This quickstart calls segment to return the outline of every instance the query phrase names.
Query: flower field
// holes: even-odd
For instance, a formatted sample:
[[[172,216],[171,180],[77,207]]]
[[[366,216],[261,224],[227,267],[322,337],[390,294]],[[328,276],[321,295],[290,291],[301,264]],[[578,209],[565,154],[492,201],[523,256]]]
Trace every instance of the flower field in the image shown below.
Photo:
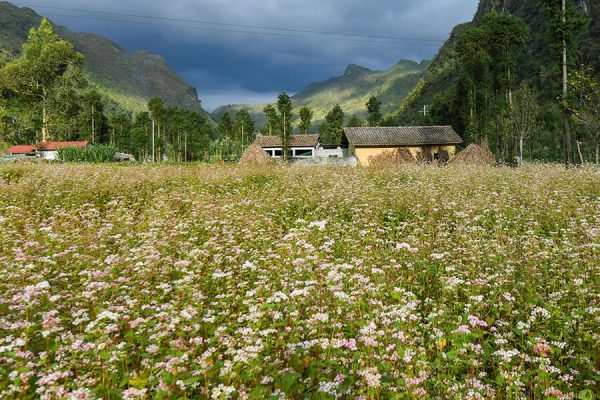
[[[592,168],[566,170],[559,166],[532,166],[519,169],[461,167],[384,170],[322,168],[175,166],[0,166],[0,399],[595,399],[600,387],[600,170]]]

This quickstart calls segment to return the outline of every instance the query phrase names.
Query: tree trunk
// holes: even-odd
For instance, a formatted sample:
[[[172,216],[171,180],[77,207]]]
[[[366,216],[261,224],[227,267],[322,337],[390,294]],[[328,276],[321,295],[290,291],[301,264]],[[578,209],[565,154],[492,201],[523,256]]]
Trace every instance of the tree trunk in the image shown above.
[[[523,135],[520,135],[519,140],[519,165],[522,166],[523,166],[523,143],[524,145]]]
[[[562,69],[563,75],[563,129],[565,145],[565,162],[567,166],[573,165],[572,151],[571,134],[569,120],[570,115],[567,104],[568,90],[568,64],[567,43],[566,39],[563,39]],[[562,0],[562,19],[563,25],[566,25],[566,0]]]
[[[577,145],[578,153],[580,158],[581,164],[583,164],[585,163],[583,155],[581,149],[581,142],[579,141],[577,141]]]
[[[96,106],[92,105],[91,124],[91,140],[93,144],[95,141],[95,107]]]
[[[49,137],[48,122],[48,113],[46,105],[46,101],[45,97],[42,101],[43,105],[42,106],[42,142],[46,142],[47,141]]]

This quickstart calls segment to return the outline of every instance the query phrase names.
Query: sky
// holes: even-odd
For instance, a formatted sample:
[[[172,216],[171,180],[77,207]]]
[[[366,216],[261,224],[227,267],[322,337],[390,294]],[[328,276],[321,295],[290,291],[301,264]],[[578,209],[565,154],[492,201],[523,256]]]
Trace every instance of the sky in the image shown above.
[[[210,111],[220,105],[272,102],[281,90],[293,94],[312,83],[343,74],[350,63],[376,70],[388,69],[402,59],[418,61],[433,58],[456,24],[472,20],[479,0],[177,0],[32,0],[14,2],[20,6],[28,6],[73,31],[97,33],[114,41],[129,51],[147,50],[162,56],[176,72],[197,89],[204,108]]]

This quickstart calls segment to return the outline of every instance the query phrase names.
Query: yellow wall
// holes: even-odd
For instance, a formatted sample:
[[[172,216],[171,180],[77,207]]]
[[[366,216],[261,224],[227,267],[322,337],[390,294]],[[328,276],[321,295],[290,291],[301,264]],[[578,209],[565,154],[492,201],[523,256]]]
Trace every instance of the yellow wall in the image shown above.
[[[386,152],[390,152],[401,148],[399,147],[368,148],[357,148],[351,147],[350,150],[351,154],[357,155],[359,165],[367,167],[369,166],[369,158],[378,156]],[[430,147],[432,154],[437,154],[443,150],[447,151],[451,157],[455,154],[456,150],[456,146],[432,146]],[[420,152],[422,151],[422,147],[406,147],[411,153],[414,157]]]

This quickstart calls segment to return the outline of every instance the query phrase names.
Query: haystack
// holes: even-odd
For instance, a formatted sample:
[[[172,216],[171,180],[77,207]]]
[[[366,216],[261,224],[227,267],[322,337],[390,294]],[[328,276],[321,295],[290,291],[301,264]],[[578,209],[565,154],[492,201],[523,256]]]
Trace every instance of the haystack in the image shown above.
[[[452,163],[461,164],[479,165],[483,166],[496,164],[496,159],[494,155],[489,148],[488,144],[485,142],[481,144],[471,144],[466,148],[449,161]]]
[[[385,151],[378,155],[369,157],[369,166],[386,166],[402,164],[414,163],[418,162],[409,150],[405,148],[400,148],[389,151]]]
[[[266,164],[274,160],[259,146],[254,144],[246,149],[243,154],[239,162],[241,164]]]

